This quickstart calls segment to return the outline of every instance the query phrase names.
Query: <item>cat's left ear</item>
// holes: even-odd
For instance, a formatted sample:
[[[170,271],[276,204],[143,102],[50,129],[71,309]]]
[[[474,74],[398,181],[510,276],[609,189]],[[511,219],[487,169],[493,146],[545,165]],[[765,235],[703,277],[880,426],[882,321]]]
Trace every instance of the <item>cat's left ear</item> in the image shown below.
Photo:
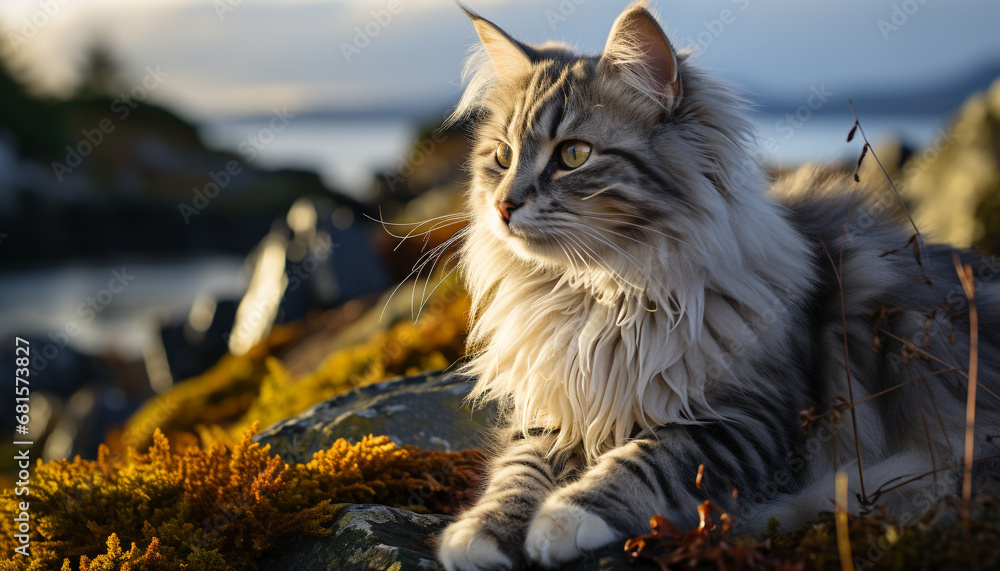
[[[643,0],[628,7],[614,23],[599,65],[601,69],[620,75],[623,81],[660,102],[669,110],[676,105],[682,94],[682,88],[677,58],[674,49],[654,17],[647,9]]]
[[[483,18],[460,2],[456,2],[459,6],[472,21],[477,33],[489,56],[495,71],[500,78],[512,77],[523,74],[530,68],[531,60],[522,45],[493,23]]]

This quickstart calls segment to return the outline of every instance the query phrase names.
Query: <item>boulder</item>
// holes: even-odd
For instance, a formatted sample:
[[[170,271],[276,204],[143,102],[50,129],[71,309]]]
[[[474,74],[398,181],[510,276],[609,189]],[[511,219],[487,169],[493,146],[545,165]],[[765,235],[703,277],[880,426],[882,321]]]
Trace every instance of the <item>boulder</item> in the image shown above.
[[[378,505],[350,505],[344,507],[334,522],[327,526],[334,533],[324,537],[298,537],[282,555],[268,558],[259,563],[259,571],[326,571],[332,569],[340,571],[369,571],[444,570],[435,558],[435,538],[452,519],[446,516],[419,514],[405,510]],[[655,568],[644,562],[631,564],[626,561],[621,547],[610,547],[599,551],[565,568],[575,571],[643,571]]]
[[[287,462],[307,462],[316,451],[328,448],[340,437],[356,443],[369,434],[389,436],[397,445],[414,445],[427,450],[457,451],[485,447],[485,430],[493,423],[497,411],[493,406],[472,410],[464,400],[473,386],[470,379],[451,374],[441,373],[411,377],[374,384],[321,403],[298,415],[262,431],[257,437],[258,442],[267,444]]]
[[[300,536],[282,555],[261,561],[259,571],[283,571],[293,569],[298,571],[357,570],[380,570],[393,571],[442,569],[435,559],[433,543],[435,537],[445,526],[449,520],[446,516],[426,515],[379,505],[350,505],[344,507],[335,521],[327,527],[334,532],[329,536],[321,537]]]

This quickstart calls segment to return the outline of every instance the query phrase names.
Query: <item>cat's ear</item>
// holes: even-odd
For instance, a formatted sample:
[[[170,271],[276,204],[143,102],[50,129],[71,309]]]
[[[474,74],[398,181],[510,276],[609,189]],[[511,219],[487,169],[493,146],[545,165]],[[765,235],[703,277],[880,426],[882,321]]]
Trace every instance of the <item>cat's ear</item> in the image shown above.
[[[520,75],[527,71],[531,65],[531,61],[523,46],[494,24],[483,18],[462,3],[456,2],[459,6],[472,21],[479,37],[483,44],[498,77],[502,78]]]
[[[676,54],[668,39],[654,17],[647,9],[644,0],[633,4],[618,17],[613,26],[600,62],[600,67],[608,72],[620,75],[623,81],[642,92],[654,98],[670,110],[676,104],[683,93]]]

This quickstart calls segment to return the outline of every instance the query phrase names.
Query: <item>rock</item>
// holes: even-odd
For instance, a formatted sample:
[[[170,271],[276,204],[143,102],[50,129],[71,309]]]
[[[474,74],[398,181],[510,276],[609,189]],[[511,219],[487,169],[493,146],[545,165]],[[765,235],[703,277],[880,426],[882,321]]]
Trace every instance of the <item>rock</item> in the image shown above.
[[[284,554],[266,559],[259,564],[260,571],[282,571],[293,569],[298,571],[355,570],[441,570],[434,554],[433,538],[451,521],[447,516],[424,515],[380,505],[349,505],[343,509],[336,520],[328,526],[334,534],[324,537],[302,536],[292,543]]]
[[[423,449],[453,451],[484,447],[484,429],[491,425],[496,415],[494,406],[472,411],[464,401],[472,386],[471,380],[450,374],[433,374],[388,381],[361,388],[351,393],[325,401],[298,415],[262,431],[257,438],[259,442],[267,444],[287,462],[306,462],[316,451],[328,448],[340,437],[356,443],[369,434],[389,436],[398,445],[415,445]]]
[[[378,570],[382,571],[443,570],[435,555],[435,538],[452,519],[446,516],[418,514],[404,510],[378,505],[350,505],[344,507],[335,521],[327,526],[334,533],[325,537],[300,537],[290,545],[282,555],[270,557],[258,563],[260,571],[283,571],[291,569],[298,571],[325,571],[332,568],[342,571]],[[646,563],[631,564],[626,561],[621,546],[612,546],[596,552],[564,568],[576,571],[643,571],[654,568]]]

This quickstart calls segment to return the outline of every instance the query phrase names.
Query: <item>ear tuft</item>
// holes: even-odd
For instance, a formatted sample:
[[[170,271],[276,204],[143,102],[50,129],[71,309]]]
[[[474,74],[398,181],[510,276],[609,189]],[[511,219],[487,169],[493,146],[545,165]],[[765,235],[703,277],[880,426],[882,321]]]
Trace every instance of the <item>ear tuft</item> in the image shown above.
[[[461,2],[457,2],[458,5],[472,21],[478,35],[489,57],[498,78],[505,78],[520,75],[529,69],[531,61],[521,44],[515,40],[493,23],[480,16]]]
[[[676,54],[665,34],[653,16],[646,7],[646,1],[640,1],[631,5],[616,19],[608,39],[600,64],[602,68],[619,75],[623,81],[659,102],[668,109],[672,109],[678,102],[683,93]]]

